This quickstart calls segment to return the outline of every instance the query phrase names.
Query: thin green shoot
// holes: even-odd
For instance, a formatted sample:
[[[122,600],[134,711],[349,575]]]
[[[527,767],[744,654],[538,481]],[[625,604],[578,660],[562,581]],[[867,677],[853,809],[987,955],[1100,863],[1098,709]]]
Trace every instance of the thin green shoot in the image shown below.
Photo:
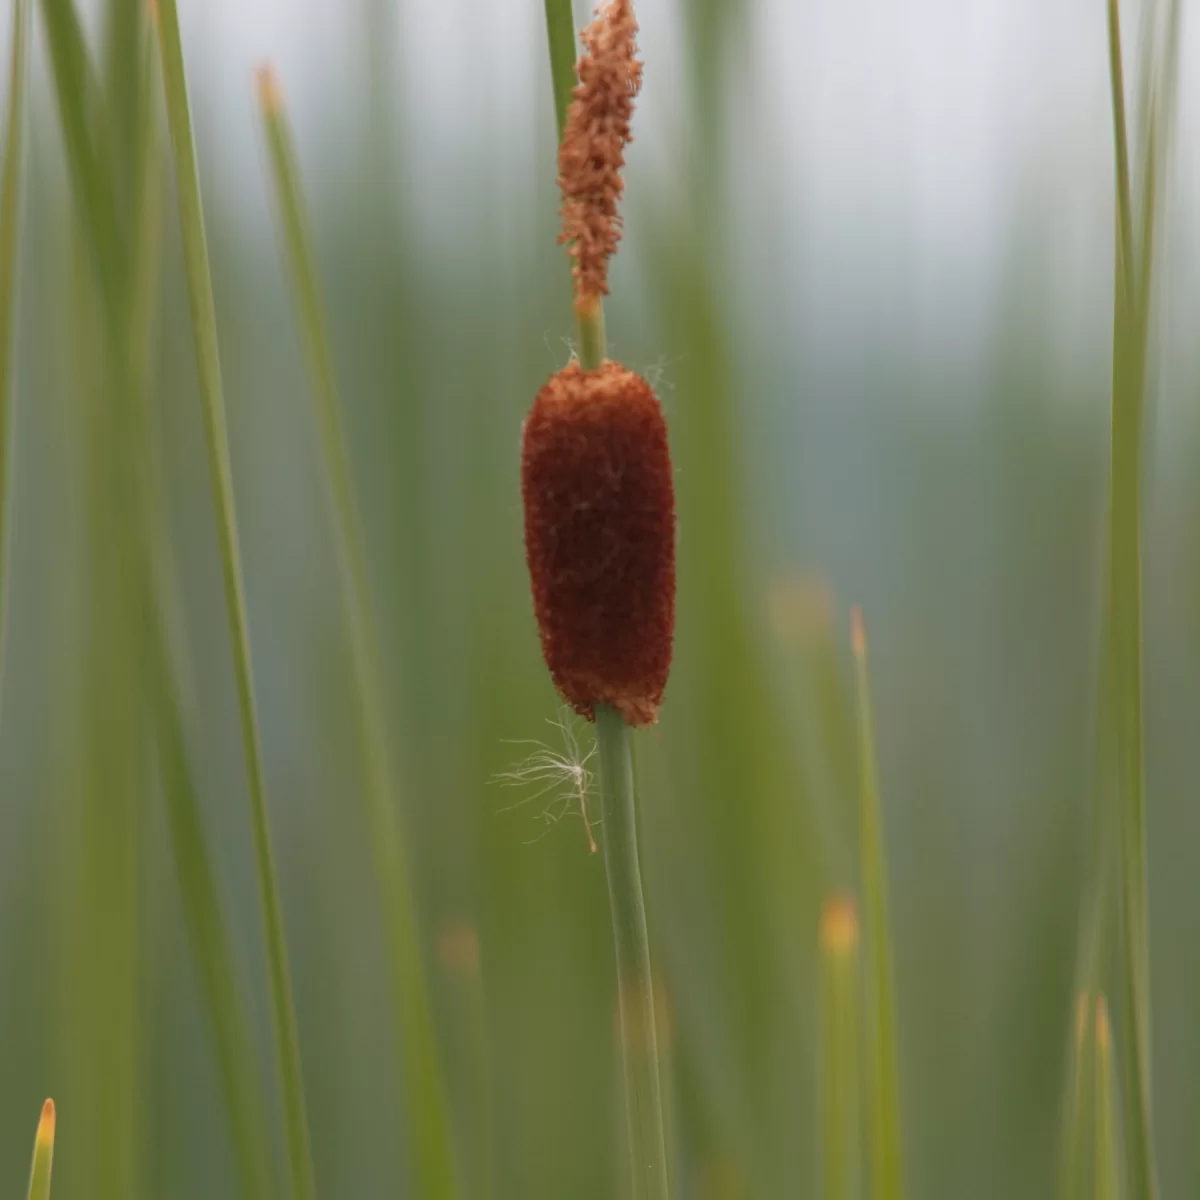
[[[866,631],[860,610],[852,612],[852,646],[856,670],[859,732],[861,884],[864,904],[866,1051],[868,1090],[868,1117],[871,1169],[871,1194],[875,1200],[900,1200],[904,1195],[902,1136],[900,1109],[896,1007],[893,974],[893,953],[888,898],[888,878],[880,803]]]
[[[243,745],[247,769],[258,883],[266,940],[273,1030],[280,1073],[290,1194],[301,1200],[314,1200],[316,1192],[288,956],[269,825],[259,723],[257,714],[251,651],[212,284],[176,0],[160,0],[157,6],[159,45],[169,130],[174,156],[181,229],[224,581],[227,616],[232,644]]]
[[[321,465],[332,504],[336,547],[353,677],[357,733],[366,773],[365,801],[376,870],[380,886],[389,968],[395,996],[396,1034],[412,1127],[412,1141],[419,1194],[434,1200],[448,1200],[458,1192],[450,1116],[422,959],[407,849],[398,809],[398,794],[389,746],[377,627],[371,608],[366,551],[330,344],[301,188],[280,86],[272,70],[265,66],[258,75],[258,95],[269,152],[275,195],[297,311],[308,354],[315,404]]]
[[[634,1200],[667,1200],[670,1193],[649,939],[638,854],[638,838],[630,729],[620,714],[607,706],[597,705],[596,728],[600,762],[600,795],[603,806],[603,843],[615,944],[620,1031]]]
[[[7,641],[8,581],[12,478],[15,375],[15,356],[16,294],[20,240],[19,233],[22,199],[21,183],[24,139],[30,11],[29,0],[15,0],[13,8],[7,118],[2,175],[0,179],[0,680],[3,676],[4,651]]]

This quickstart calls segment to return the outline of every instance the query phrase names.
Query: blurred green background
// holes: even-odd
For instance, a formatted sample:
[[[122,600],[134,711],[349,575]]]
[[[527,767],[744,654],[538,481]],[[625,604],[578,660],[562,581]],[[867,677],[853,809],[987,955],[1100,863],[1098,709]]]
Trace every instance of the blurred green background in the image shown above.
[[[1054,1185],[1091,789],[1105,505],[1112,270],[1111,126],[1102,4],[1078,1],[703,0],[641,3],[646,80],[627,172],[627,237],[614,267],[609,350],[656,381],[671,423],[679,496],[679,624],[675,666],[660,727],[638,736],[644,873],[667,1024],[671,1136],[683,1198],[815,1195],[815,923],[824,894],[853,887],[853,782],[825,652],[844,668],[848,605],[863,605],[871,633],[895,940],[908,1182],[921,1200],[1050,1196]],[[622,1194],[612,951],[603,869],[575,816],[552,824],[495,781],[540,739],[562,748],[524,578],[518,484],[519,425],[537,387],[568,358],[571,332],[566,256],[557,247],[553,120],[542,5],[536,0],[180,0],[212,256],[268,785],[321,1195],[413,1196],[357,750],[330,510],[320,477],[308,377],[276,231],[252,70],[274,61],[298,141],[366,530],[396,763],[442,1056],[471,1197],[571,1200]],[[157,756],[127,650],[143,619],[121,592],[121,524],[92,490],[122,432],[95,383],[100,325],[69,186],[40,20],[35,21],[19,308],[11,593],[0,739],[0,1172],[16,1195],[43,1096],[59,1102],[56,1197],[211,1197],[237,1194],[224,1100],[166,831]],[[1180,115],[1160,260],[1146,516],[1146,706],[1158,1150],[1168,1196],[1200,1188],[1200,912],[1196,880],[1200,624],[1200,355],[1196,340],[1200,25],[1185,27]],[[189,744],[211,853],[268,1089],[274,1077],[243,760],[174,200],[165,159],[166,215],[152,391],[170,546],[190,663]],[[105,5],[84,6],[97,62],[105,39]]]

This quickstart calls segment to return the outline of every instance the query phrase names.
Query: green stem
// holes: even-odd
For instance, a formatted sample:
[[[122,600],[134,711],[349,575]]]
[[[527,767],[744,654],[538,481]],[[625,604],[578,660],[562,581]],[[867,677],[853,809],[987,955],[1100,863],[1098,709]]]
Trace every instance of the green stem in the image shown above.
[[[1120,1003],[1126,1132],[1133,1194],[1138,1200],[1155,1200],[1159,1196],[1151,1114],[1150,980],[1144,775],[1141,540],[1142,457],[1155,222],[1161,165],[1160,124],[1170,116],[1173,68],[1164,81],[1157,77],[1150,92],[1144,161],[1140,245],[1133,244],[1133,218],[1118,1],[1108,0],[1108,20],[1114,126],[1118,247],[1114,302],[1107,602],[1106,735],[1111,731],[1119,834]],[[1142,69],[1154,72],[1152,51]]]
[[[432,1200],[448,1200],[458,1193],[450,1116],[421,951],[408,856],[398,810],[397,793],[389,747],[376,623],[371,610],[366,551],[326,323],[290,135],[278,85],[268,68],[259,75],[259,91],[286,251],[295,283],[294,293],[309,355],[323,469],[332,503],[336,546],[353,675],[358,736],[366,771],[365,798],[376,872],[384,900],[383,915],[390,976],[396,1000],[397,1038],[407,1095],[419,1194]]]
[[[860,748],[860,842],[862,887],[864,903],[867,974],[866,1000],[872,1193],[875,1200],[900,1200],[904,1196],[898,1065],[897,1029],[886,859],[880,804],[866,635],[860,612],[853,613],[852,642],[856,667]]]
[[[28,0],[16,0],[13,11],[7,131],[2,182],[0,186],[0,667],[7,638],[7,613],[13,417],[15,321],[15,295],[18,260],[21,195],[21,169],[23,153],[27,50],[30,24]]]
[[[667,1200],[669,1188],[649,942],[637,846],[637,824],[629,727],[618,712],[601,704],[596,709],[596,730],[600,759],[600,793],[603,809],[603,841],[615,945],[619,1011],[634,1200]]]
[[[561,142],[573,90],[577,83],[575,31],[571,0],[545,0],[545,9],[558,137]]]
[[[605,326],[603,308],[599,300],[595,300],[586,311],[576,308],[576,317],[579,336],[579,358],[581,366],[586,370],[594,370],[599,368],[607,359]]]
[[[280,1073],[290,1192],[301,1200],[313,1200],[316,1194],[289,966],[267,809],[259,723],[257,717],[251,653],[213,295],[176,0],[158,0],[159,43],[169,128],[174,154],[180,220],[218,530],[250,799],[257,873],[266,942],[273,1027]]]

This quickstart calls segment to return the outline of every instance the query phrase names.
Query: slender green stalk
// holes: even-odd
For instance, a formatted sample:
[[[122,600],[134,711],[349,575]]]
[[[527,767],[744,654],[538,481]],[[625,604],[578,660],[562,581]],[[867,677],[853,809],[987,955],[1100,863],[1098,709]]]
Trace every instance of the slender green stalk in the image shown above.
[[[861,883],[864,901],[866,957],[866,1007],[868,1102],[872,1171],[872,1195],[875,1200],[901,1200],[904,1194],[896,1013],[886,859],[880,806],[866,634],[861,612],[855,609],[852,615],[852,644],[856,666],[860,752],[860,831]]]
[[[99,84],[85,45],[82,28],[75,6],[67,0],[42,0],[42,12],[72,185],[82,201],[78,208],[88,234],[90,251],[108,318],[115,317],[122,309],[125,254],[118,213]]]
[[[383,911],[390,974],[395,993],[401,1070],[406,1086],[419,1194],[437,1200],[458,1194],[451,1123],[419,941],[419,925],[413,899],[409,862],[398,810],[398,795],[390,756],[376,623],[371,610],[366,552],[326,322],[293,150],[279,86],[268,67],[259,75],[259,93],[283,235],[312,376],[322,466],[332,502],[338,560],[354,683],[358,735],[366,773],[365,799],[376,869],[384,899]]]
[[[169,129],[174,155],[181,227],[220,546],[250,798],[258,881],[266,938],[272,1014],[281,1083],[290,1193],[304,1200],[316,1197],[294,1006],[267,809],[261,743],[252,670],[252,658],[239,544],[214,303],[176,0],[159,0],[157,8],[160,53]]]
[[[600,758],[599,780],[603,814],[603,841],[615,943],[620,1026],[634,1200],[667,1200],[669,1187],[649,941],[638,854],[634,782],[629,728],[618,712],[601,704],[596,711],[596,732]]]
[[[1094,1200],[1116,1200],[1120,1193],[1119,1141],[1116,1115],[1113,1102],[1113,1088],[1112,1035],[1105,998],[1101,995],[1097,997],[1094,1029]]]
[[[0,680],[7,636],[9,540],[12,463],[13,396],[15,389],[15,296],[17,279],[26,85],[30,17],[28,0],[15,0],[12,19],[7,126],[2,179],[0,183]]]
[[[46,1099],[36,1132],[27,1196],[29,1200],[49,1200],[51,1192],[51,1183],[56,1123],[55,1105],[52,1099]]]
[[[545,0],[545,5],[552,80],[558,135],[561,142],[574,89],[577,83],[575,30],[571,0]],[[575,307],[575,314],[579,340],[579,358],[581,366],[587,370],[597,369],[607,358],[603,306],[598,297],[585,308]]]
[[[827,900],[822,911],[819,934],[821,998],[820,1015],[820,1104],[821,1188],[819,1194],[826,1200],[853,1200],[860,1195],[862,1145],[859,1082],[860,1077],[861,985],[858,914],[854,899],[835,896]]]
[[[572,92],[577,82],[575,28],[571,0],[545,0],[545,8],[553,90],[558,136],[560,142],[563,135]]]
[[[274,1195],[266,1101],[253,1063],[255,1056],[249,1021],[237,976],[229,936],[200,814],[200,806],[185,740],[185,725],[174,676],[163,654],[169,638],[159,623],[148,638],[150,686],[148,700],[159,752],[168,828],[187,929],[202,992],[213,1026],[218,1064],[235,1159],[245,1200],[256,1200]]]
[[[1165,67],[1156,64],[1155,39],[1150,40],[1143,68],[1147,89],[1140,200],[1140,235],[1136,243],[1118,3],[1108,0],[1108,20],[1115,150],[1117,253],[1114,311],[1106,650],[1107,720],[1113,749],[1114,793],[1119,819],[1121,1049],[1124,1065],[1125,1126],[1129,1147],[1130,1172],[1135,1200],[1155,1200],[1159,1193],[1153,1143],[1152,1108],[1149,931],[1144,778],[1141,538],[1142,457],[1156,220],[1163,164],[1163,144],[1174,108],[1179,11],[1174,1],[1169,14]]]
[[[1117,183],[1117,240],[1121,280],[1127,293],[1132,284],[1134,266],[1133,213],[1125,95],[1123,61],[1118,0],[1108,0],[1109,59],[1114,129],[1114,143]]]

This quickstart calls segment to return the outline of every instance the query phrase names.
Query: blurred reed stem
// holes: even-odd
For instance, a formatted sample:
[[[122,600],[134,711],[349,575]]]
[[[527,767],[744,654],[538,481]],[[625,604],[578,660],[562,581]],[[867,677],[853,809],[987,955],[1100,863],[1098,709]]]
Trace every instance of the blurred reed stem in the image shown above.
[[[1143,710],[1141,519],[1144,420],[1157,217],[1164,161],[1163,150],[1174,107],[1180,18],[1178,0],[1171,0],[1165,37],[1165,62],[1158,61],[1158,21],[1153,21],[1142,65],[1147,111],[1143,113],[1142,177],[1138,197],[1141,219],[1136,240],[1119,7],[1118,0],[1107,0],[1116,179],[1116,261],[1114,301],[1105,684],[1108,690],[1104,735],[1111,734],[1119,834],[1119,953],[1121,1045],[1130,1172],[1135,1200],[1155,1200],[1159,1193],[1153,1143],[1151,1063],[1150,977]]]
[[[283,241],[312,378],[321,463],[333,510],[336,551],[345,604],[344,611],[354,685],[356,727],[366,778],[364,796],[378,882],[382,893],[389,971],[394,992],[397,1035],[410,1124],[419,1194],[432,1200],[448,1200],[458,1192],[450,1114],[423,963],[407,848],[398,810],[398,795],[389,749],[377,627],[371,607],[366,550],[311,238],[281,91],[273,71],[265,66],[258,75],[258,90]]]
[[[169,131],[174,152],[180,221],[219,539],[250,798],[259,891],[266,938],[273,1028],[280,1073],[290,1194],[302,1200],[314,1200],[316,1192],[289,965],[270,832],[252,666],[252,658],[241,561],[214,303],[176,0],[158,0],[157,11],[158,35]]]
[[[1093,1030],[1094,1058],[1094,1194],[1095,1200],[1116,1200],[1120,1193],[1119,1140],[1116,1115],[1113,1100],[1113,1087],[1112,1034],[1106,1002],[1102,994],[1096,998],[1095,1019]]]
[[[821,1195],[825,1200],[855,1200],[860,1195],[862,1154],[860,1093],[861,1061],[861,980],[859,923],[856,902],[850,897],[830,896],[822,908],[819,930],[820,1000],[819,1059],[820,1081],[819,1143],[821,1150]]]
[[[1092,1101],[1094,1060],[1092,1026],[1092,993],[1084,989],[1077,996],[1071,1031],[1070,1076],[1061,1147],[1058,1193],[1059,1200],[1086,1200],[1090,1195],[1086,1159],[1090,1139],[1088,1129],[1094,1106]]]
[[[20,238],[19,233],[22,199],[21,183],[24,139],[26,83],[30,17],[29,0],[13,0],[7,119],[2,180],[0,184],[0,685],[3,680],[4,649],[7,642],[8,578],[13,463],[12,432],[14,424],[16,292]]]
[[[852,612],[852,646],[856,670],[859,732],[861,885],[864,903],[864,932],[866,967],[866,1007],[868,1103],[871,1155],[871,1193],[875,1200],[901,1200],[904,1194],[898,1066],[897,1025],[893,975],[893,953],[888,901],[888,883],[883,829],[880,807],[866,630],[860,610]]]
[[[49,1200],[51,1192],[51,1183],[56,1125],[56,1113],[53,1099],[47,1099],[44,1104],[36,1132],[27,1195],[29,1200]]]
[[[634,781],[629,727],[619,713],[605,705],[596,706],[596,733],[600,758],[599,781],[603,812],[603,840],[616,954],[618,998],[634,1200],[667,1200],[669,1187],[649,940],[638,855]]]

